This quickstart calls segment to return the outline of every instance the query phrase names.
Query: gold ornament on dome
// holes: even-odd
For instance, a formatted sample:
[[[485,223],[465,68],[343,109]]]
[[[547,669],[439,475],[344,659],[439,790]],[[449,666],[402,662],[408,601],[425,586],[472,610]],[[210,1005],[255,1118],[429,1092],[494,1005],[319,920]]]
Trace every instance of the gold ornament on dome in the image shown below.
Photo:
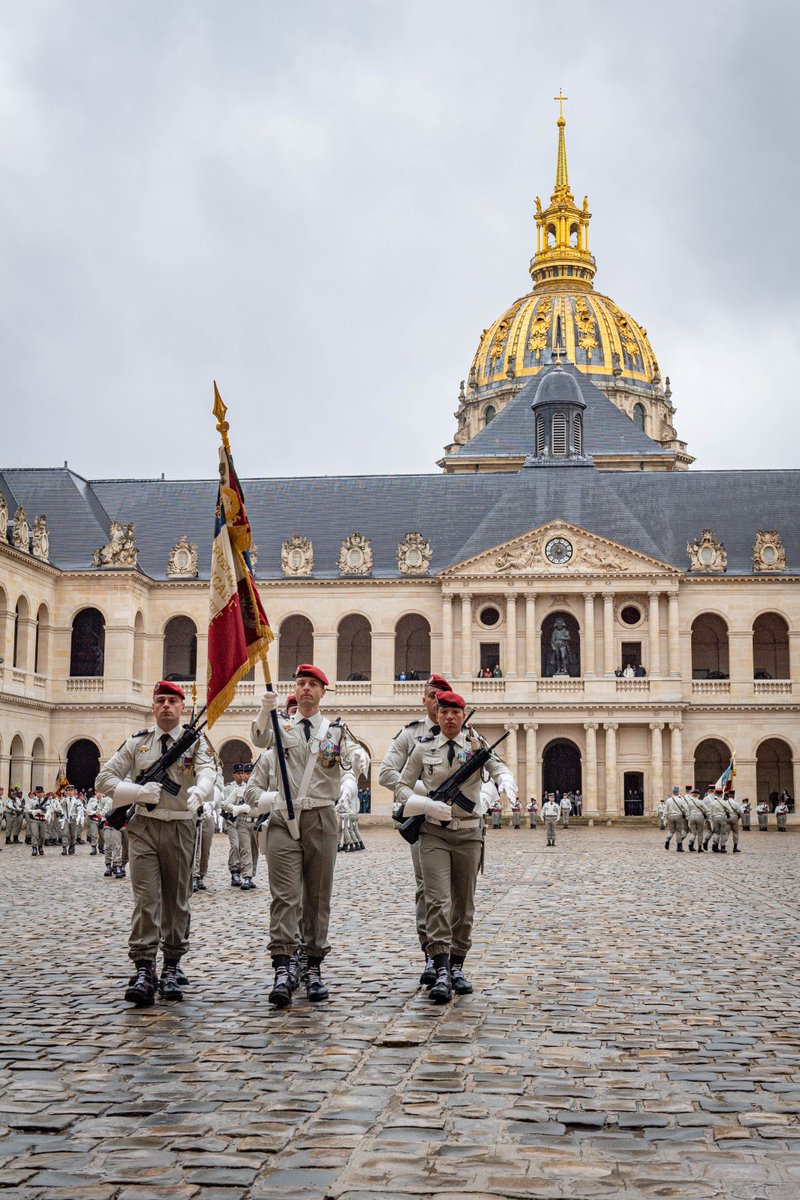
[[[126,567],[135,567],[137,560],[137,549],[135,541],[135,528],[133,523],[111,522],[109,542],[104,546],[94,551],[91,565],[96,568],[105,566]]]
[[[777,531],[764,531],[758,530],[756,536],[752,556],[753,570],[757,572],[774,571],[784,571],[786,567],[786,554],[780,535]]]
[[[397,552],[398,569],[403,575],[419,575],[428,573],[432,552],[430,542],[418,532],[409,532],[398,545]]]
[[[575,302],[575,321],[579,335],[578,344],[587,354],[587,359],[591,362],[592,352],[598,344],[595,334],[595,321],[591,310],[585,298],[580,295]]]
[[[281,544],[281,567],[283,575],[296,577],[309,576],[313,570],[313,547],[310,540],[296,533]]]
[[[523,301],[519,300],[506,313],[497,326],[489,352],[489,356],[495,363],[503,357],[503,349],[511,324]]]
[[[32,553],[38,560],[49,562],[49,534],[46,523],[46,516],[44,514],[37,516],[34,520],[32,530]]]
[[[198,549],[196,544],[189,543],[188,537],[185,533],[180,536],[178,541],[172,548],[169,554],[167,568],[167,577],[172,578],[195,578],[198,574]]]
[[[622,345],[631,359],[641,358],[641,354],[635,333],[626,315],[614,302],[607,300],[608,305],[615,319],[621,339]]]
[[[370,540],[360,533],[352,533],[343,540],[338,559],[338,568],[341,575],[352,575],[365,576],[371,574],[373,561],[373,557]]]
[[[29,537],[30,531],[24,507],[20,505],[15,511],[13,521],[13,529],[12,534],[13,544],[17,549],[25,552],[29,552]]]
[[[727,566],[727,553],[723,544],[715,537],[710,529],[705,529],[700,538],[696,538],[687,544],[687,551],[690,561],[690,570],[698,572],[711,573],[721,573],[725,571]]]
[[[541,355],[547,344],[550,326],[550,320],[552,309],[552,301],[549,297],[539,301],[534,318],[531,324],[531,330],[528,342],[528,350],[535,354],[536,361],[540,361]]]

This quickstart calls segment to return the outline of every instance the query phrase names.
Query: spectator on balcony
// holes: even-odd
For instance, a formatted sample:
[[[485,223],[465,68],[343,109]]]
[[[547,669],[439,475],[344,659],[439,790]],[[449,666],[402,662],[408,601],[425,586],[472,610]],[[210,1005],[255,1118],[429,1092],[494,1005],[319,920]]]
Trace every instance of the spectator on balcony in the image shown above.
[[[634,672],[634,676],[638,678],[646,677],[647,673],[646,668],[640,664],[635,667]]]
[[[635,677],[635,673],[632,664],[628,663],[623,668],[622,673],[622,677],[626,679],[631,679]]]
[[[503,673],[498,663],[494,667],[491,673],[491,677],[496,678],[503,678]]]

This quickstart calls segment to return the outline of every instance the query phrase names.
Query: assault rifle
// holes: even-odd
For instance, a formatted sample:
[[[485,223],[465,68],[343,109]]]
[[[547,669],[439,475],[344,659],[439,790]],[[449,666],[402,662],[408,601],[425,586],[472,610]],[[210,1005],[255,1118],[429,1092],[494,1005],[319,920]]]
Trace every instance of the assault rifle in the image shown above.
[[[181,791],[181,784],[175,782],[168,774],[169,768],[190,749],[200,737],[207,721],[201,719],[206,710],[205,705],[190,722],[183,726],[183,733],[157,761],[137,774],[135,782],[141,785],[151,782],[158,782],[171,796],[175,796]],[[135,814],[136,804],[127,807],[112,808],[106,817],[107,824],[116,830],[122,830]],[[153,811],[158,802],[146,805],[147,811]]]
[[[473,814],[476,804],[461,793],[461,785],[483,768],[488,761],[496,747],[510,735],[508,730],[493,745],[484,747],[477,751],[434,791],[430,793],[428,798],[462,808],[468,814]],[[410,845],[417,842],[423,824],[426,818],[423,813],[404,820],[399,827],[399,833]]]

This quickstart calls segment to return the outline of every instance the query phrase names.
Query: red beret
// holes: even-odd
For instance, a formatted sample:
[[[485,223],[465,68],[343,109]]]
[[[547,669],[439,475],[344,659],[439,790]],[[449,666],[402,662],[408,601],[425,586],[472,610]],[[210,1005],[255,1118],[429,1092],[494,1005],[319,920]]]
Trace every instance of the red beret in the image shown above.
[[[297,705],[297,700],[295,694],[290,694],[287,698],[286,705],[287,703],[287,708],[292,705]]]
[[[463,697],[450,690],[439,691],[437,699],[439,706],[451,707],[464,710],[466,706],[466,702]]]
[[[429,687],[434,689],[439,692],[447,691],[451,691],[451,685],[443,676],[436,674],[431,674],[429,678],[426,680],[425,687]]]
[[[183,700],[185,700],[185,693],[180,686],[173,682],[169,681],[160,681],[155,686],[153,692],[153,696],[162,695],[176,695]]]
[[[328,679],[321,669],[311,664],[301,664],[296,668],[295,675],[295,679],[302,677],[309,677],[317,680],[327,687],[329,683]]]

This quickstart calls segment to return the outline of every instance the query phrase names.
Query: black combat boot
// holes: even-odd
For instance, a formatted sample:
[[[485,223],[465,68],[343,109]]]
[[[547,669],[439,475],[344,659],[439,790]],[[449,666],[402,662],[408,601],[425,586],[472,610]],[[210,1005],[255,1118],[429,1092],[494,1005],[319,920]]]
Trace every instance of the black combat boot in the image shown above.
[[[189,981],[178,961],[175,968],[175,976],[179,987],[184,988],[189,985]]]
[[[241,877],[239,872],[231,872],[231,887],[241,887]]]
[[[728,851],[726,851],[726,846],[723,845],[718,847],[718,852],[724,854]]]
[[[735,855],[737,853],[741,853],[741,852],[738,846],[734,845],[732,851]]]
[[[114,877],[114,869],[109,863],[104,870],[104,877]]]
[[[90,851],[90,855],[97,855],[98,852],[96,847],[94,846],[93,845]]]
[[[120,879],[126,877],[126,873],[125,868],[121,866],[117,866],[114,870],[114,874],[116,878]]]
[[[422,951],[425,957],[425,966],[423,971],[420,976],[419,981],[420,985],[426,986],[430,988],[436,981],[436,971],[434,965],[433,958],[429,956],[425,950]]]
[[[192,893],[195,893],[198,889],[199,880],[197,876],[192,876]]]
[[[695,847],[693,843],[694,842],[690,842],[688,846],[689,853],[690,852],[695,852]]]
[[[292,1001],[292,992],[289,975],[289,955],[275,955],[272,959],[275,974],[273,987],[268,997],[269,1003],[279,1008],[289,1006]]]
[[[309,957],[306,978],[306,992],[308,1000],[313,1002],[322,1001],[328,999],[329,993],[327,988],[323,983],[321,979],[321,966],[322,958],[317,958]]]
[[[141,960],[136,962],[136,974],[132,976],[125,994],[125,999],[138,1007],[153,1006],[155,997],[156,983],[155,961],[149,960]]]
[[[182,990],[178,983],[176,975],[179,960],[173,959],[169,960],[165,959],[163,968],[158,985],[159,992],[163,999],[170,1001],[180,1001],[184,998]]]
[[[452,987],[448,953],[434,955],[433,961],[436,972],[436,980],[429,992],[429,998],[439,1005],[449,1002],[452,997]]]
[[[38,849],[35,847],[33,847],[32,852],[32,856],[36,857],[37,855],[38,857]]]
[[[62,856],[67,856],[68,851],[67,850],[66,846],[63,846],[61,852]]]
[[[256,886],[250,876],[243,876],[240,885],[242,891],[254,890]]]
[[[670,846],[670,842],[671,838],[669,837],[668,837],[665,842],[665,850],[669,850]]]
[[[69,855],[74,855],[75,853],[75,846],[73,845],[69,845],[68,850],[69,851],[67,851]]]
[[[451,955],[450,960],[450,969],[452,988],[457,995],[471,994],[473,991],[473,986],[463,973],[463,958],[456,957]]]
[[[203,877],[197,877],[196,882],[196,886],[195,890],[199,891],[203,891],[207,890],[207,886]]]
[[[678,842],[676,848],[678,852],[683,852],[683,846],[682,842]]]
[[[716,842],[712,842],[711,848],[712,852],[717,853],[719,852],[719,848]]]

